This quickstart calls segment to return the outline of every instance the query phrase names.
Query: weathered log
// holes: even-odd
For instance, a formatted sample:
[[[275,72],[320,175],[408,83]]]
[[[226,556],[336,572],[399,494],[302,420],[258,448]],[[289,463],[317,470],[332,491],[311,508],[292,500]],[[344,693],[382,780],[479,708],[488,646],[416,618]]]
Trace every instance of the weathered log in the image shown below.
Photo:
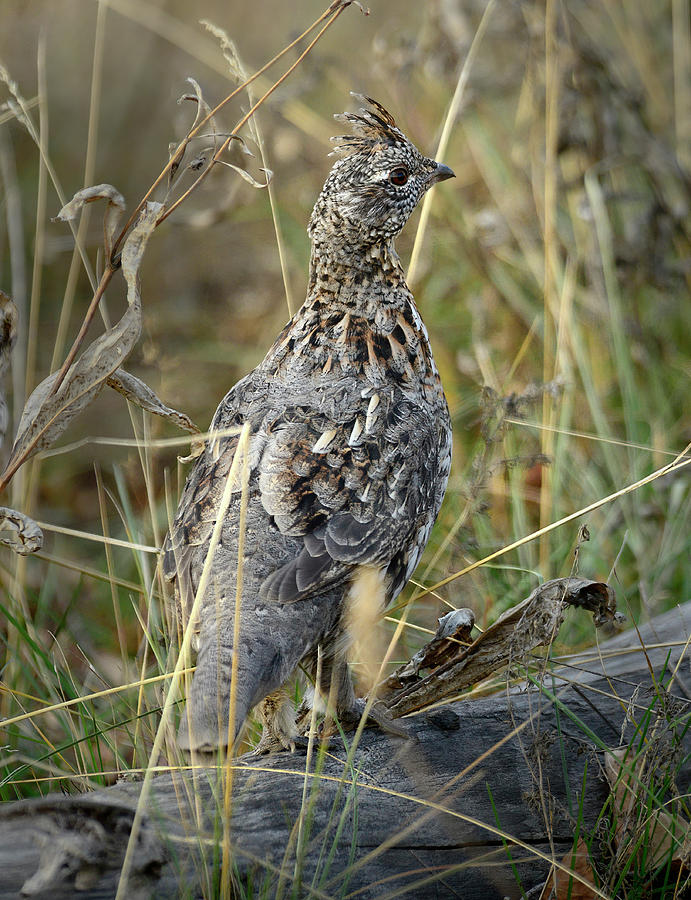
[[[408,741],[368,728],[351,754],[340,741],[332,743],[322,760],[312,757],[307,778],[305,751],[259,758],[247,756],[235,761],[231,833],[233,871],[238,883],[254,885],[255,895],[277,896],[281,882],[285,896],[382,898],[390,896],[483,898],[516,897],[545,881],[551,859],[561,860],[572,847],[577,817],[583,830],[592,826],[608,794],[601,772],[602,748],[620,744],[626,718],[638,720],[652,703],[691,698],[691,676],[685,643],[691,630],[691,604],[685,605],[572,658],[544,678],[541,689],[512,689],[484,699],[452,702],[402,719],[412,738]],[[0,899],[20,896],[21,887],[35,896],[104,898],[113,897],[141,785],[125,782],[86,796],[48,798],[7,804],[0,811]],[[134,848],[132,872],[125,897],[213,896],[213,857],[222,831],[223,773],[207,769],[163,774],[155,777],[143,827]],[[667,693],[659,687],[662,671],[674,674]],[[682,792],[688,789],[688,765],[677,785]],[[676,718],[688,717],[688,708],[676,703]]]

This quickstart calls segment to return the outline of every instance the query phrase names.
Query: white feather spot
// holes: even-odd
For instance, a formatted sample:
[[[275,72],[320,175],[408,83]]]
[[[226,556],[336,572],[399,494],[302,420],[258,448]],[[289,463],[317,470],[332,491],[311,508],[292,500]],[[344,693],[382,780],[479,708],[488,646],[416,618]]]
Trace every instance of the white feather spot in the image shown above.
[[[351,446],[355,445],[359,440],[363,430],[363,427],[359,417],[356,418],[356,419],[348,441],[348,444]]]
[[[370,399],[366,416],[365,429],[367,433],[371,432],[376,418],[375,414],[380,402],[380,396],[376,392]]]
[[[312,448],[312,453],[325,453],[337,434],[337,429],[329,429],[323,433],[315,443]]]

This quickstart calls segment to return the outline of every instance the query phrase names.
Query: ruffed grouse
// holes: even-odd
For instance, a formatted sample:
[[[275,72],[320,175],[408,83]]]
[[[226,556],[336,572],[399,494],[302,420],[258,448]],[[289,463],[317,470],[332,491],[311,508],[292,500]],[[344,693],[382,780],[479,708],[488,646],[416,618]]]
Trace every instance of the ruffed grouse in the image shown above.
[[[206,752],[228,743],[232,659],[236,652],[235,720],[230,735],[237,734],[251,708],[282,687],[301,661],[309,673],[315,673],[318,645],[322,648],[322,690],[335,686],[336,715],[350,723],[359,712],[346,661],[345,619],[350,585],[360,565],[380,572],[386,601],[396,598],[416,567],[438,513],[447,484],[451,455],[451,430],[447,405],[424,325],[409,290],[393,242],[424,193],[437,182],[454,176],[450,168],[420,154],[380,104],[361,96],[368,108],[335,117],[351,125],[353,134],[334,138],[336,160],[313,210],[308,229],[312,244],[308,291],[305,302],[282,331],[262,362],[228,392],[213,417],[211,431],[250,422],[249,485],[246,519],[239,642],[233,646],[241,493],[234,493],[211,564],[211,576],[196,627],[197,663],[178,738],[182,748]],[[164,551],[164,574],[175,583],[177,616],[184,620],[195,596],[238,438],[236,434],[210,440],[190,472]],[[264,703],[262,749],[291,744],[295,719],[276,693]]]

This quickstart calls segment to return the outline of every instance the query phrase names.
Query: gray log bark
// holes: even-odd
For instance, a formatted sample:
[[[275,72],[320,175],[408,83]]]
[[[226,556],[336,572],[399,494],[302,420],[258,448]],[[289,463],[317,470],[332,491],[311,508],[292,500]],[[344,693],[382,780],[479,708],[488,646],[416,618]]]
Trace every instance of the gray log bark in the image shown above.
[[[517,897],[545,881],[550,865],[535,852],[560,860],[572,848],[577,815],[584,829],[592,827],[607,797],[600,746],[617,747],[623,738],[627,703],[638,718],[654,697],[651,675],[673,671],[684,653],[666,698],[681,700],[677,714],[688,719],[691,673],[684,644],[691,630],[691,604],[684,605],[635,630],[613,637],[597,649],[579,655],[545,678],[542,691],[514,689],[481,700],[454,702],[403,720],[413,739],[406,741],[371,728],[364,732],[350,763],[341,741],[330,746],[319,777],[308,780],[301,863],[297,866],[294,825],[301,812],[306,757],[304,752],[240,758],[235,776],[231,832],[235,875],[239,885],[254,884],[254,896],[277,896],[280,870],[284,871],[284,896],[381,898],[401,895],[418,898],[462,897],[466,900]],[[125,782],[91,794],[11,803],[0,809],[0,900],[28,894],[58,900],[70,897],[113,898],[141,785]],[[209,769],[192,778],[189,773],[156,776],[144,825],[137,843],[127,898],[211,896],[212,858],[221,826],[217,811],[222,805],[216,771]],[[527,845],[511,847],[511,862],[497,827]],[[689,764],[677,784],[682,793],[689,788]],[[552,818],[550,829],[545,826],[544,811]]]

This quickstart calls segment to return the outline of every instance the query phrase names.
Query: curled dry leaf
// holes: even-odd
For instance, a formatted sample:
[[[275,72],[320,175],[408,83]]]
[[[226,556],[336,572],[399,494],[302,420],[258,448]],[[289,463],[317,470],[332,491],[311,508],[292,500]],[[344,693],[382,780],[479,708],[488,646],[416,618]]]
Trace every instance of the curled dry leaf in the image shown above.
[[[206,438],[202,437],[194,437],[191,441],[189,454],[184,456],[178,456],[178,461],[183,464],[191,462],[201,456],[205,449],[206,443]]]
[[[382,699],[419,680],[421,670],[434,670],[458,654],[459,650],[471,644],[471,633],[475,622],[473,610],[466,608],[454,610],[439,618],[437,631],[432,639],[406,663],[395,670],[378,688],[378,697]]]
[[[568,852],[561,861],[562,868],[554,868],[542,889],[539,900],[593,900],[602,894],[596,889],[593,870],[587,845],[583,839],[579,838],[574,850]],[[576,877],[570,876],[564,869],[574,873]]]
[[[186,94],[178,99],[178,105],[185,101],[197,101],[197,112],[193,123],[190,130],[194,130],[202,119],[211,112],[209,105],[204,99],[200,85],[194,78],[189,77],[185,80],[192,85],[194,91],[194,95]]]
[[[163,204],[150,201],[146,203],[138,221],[129,234],[121,255],[122,271],[128,286],[127,300],[131,306],[136,300],[140,304],[140,299],[138,283],[138,271],[150,236],[157,224],[160,216],[163,211]]]
[[[83,206],[87,203],[102,199],[107,200],[109,206],[113,206],[122,211],[125,209],[125,200],[121,193],[110,184],[100,184],[80,190],[74,196],[60,211],[55,218],[59,221],[67,221],[74,220]]]
[[[184,158],[190,140],[190,136],[195,130],[204,117],[208,115],[211,111],[208,103],[204,100],[201,88],[197,81],[190,76],[186,80],[193,86],[194,94],[185,94],[178,98],[178,106],[186,101],[197,102],[197,109],[194,121],[188,130],[187,136],[179,143],[172,143],[169,148],[170,158],[168,177],[168,184],[171,185]],[[212,116],[210,123],[212,130],[216,132],[215,122]]]
[[[4,507],[0,507],[0,543],[8,546],[20,555],[28,555],[40,549],[43,542],[43,534],[37,523],[23,513]]]
[[[119,367],[107,380],[108,385],[122,394],[130,401],[147,411],[167,419],[185,431],[196,434],[201,430],[190,420],[188,416],[169,407],[162,402],[151,388],[138,378]]]
[[[267,188],[273,177],[273,170],[262,168],[259,169],[266,175],[266,182],[262,183],[258,181],[248,172],[240,167],[230,163],[219,160],[221,164],[235,171],[247,182],[256,188]]]
[[[85,204],[99,200],[106,200],[107,204],[104,216],[104,237],[106,258],[110,257],[114,233],[122,213],[125,209],[125,200],[122,194],[110,184],[101,184],[86,188],[76,193],[72,199],[60,211],[54,219],[58,221],[70,221],[75,219]]]
[[[3,443],[9,422],[9,413],[3,390],[2,379],[9,366],[11,352],[17,336],[17,323],[18,315],[16,307],[10,297],[0,291],[0,447]]]
[[[417,679],[389,696],[386,701],[394,716],[401,716],[462,692],[474,684],[500,671],[505,667],[522,659],[539,646],[548,646],[556,637],[568,606],[582,607],[593,613],[594,622],[598,626],[608,621],[619,621],[621,617],[616,611],[614,591],[608,584],[572,577],[549,581],[537,587],[528,598],[508,610],[469,646],[457,645],[457,652],[446,662],[436,668],[424,678]]]
[[[640,860],[645,860],[651,874],[672,856],[672,862],[678,866],[688,864],[685,860],[691,838],[690,824],[679,816],[674,816],[665,810],[655,807],[651,809],[649,801],[650,781],[645,752],[637,757],[632,747],[621,747],[605,754],[605,772],[613,797],[613,814],[615,826],[614,841],[619,853],[636,852]]]
[[[70,423],[102,390],[107,380],[128,356],[141,333],[141,300],[138,285],[137,273],[148,239],[156,224],[161,208],[160,204],[149,203],[129,235],[122,252],[122,270],[128,286],[128,308],[117,324],[95,340],[72,364],[58,390],[51,392],[59,373],[54,373],[39,384],[29,398],[23,411],[14,445],[3,478],[5,485],[22,464],[37,452],[51,444],[67,427]]]

